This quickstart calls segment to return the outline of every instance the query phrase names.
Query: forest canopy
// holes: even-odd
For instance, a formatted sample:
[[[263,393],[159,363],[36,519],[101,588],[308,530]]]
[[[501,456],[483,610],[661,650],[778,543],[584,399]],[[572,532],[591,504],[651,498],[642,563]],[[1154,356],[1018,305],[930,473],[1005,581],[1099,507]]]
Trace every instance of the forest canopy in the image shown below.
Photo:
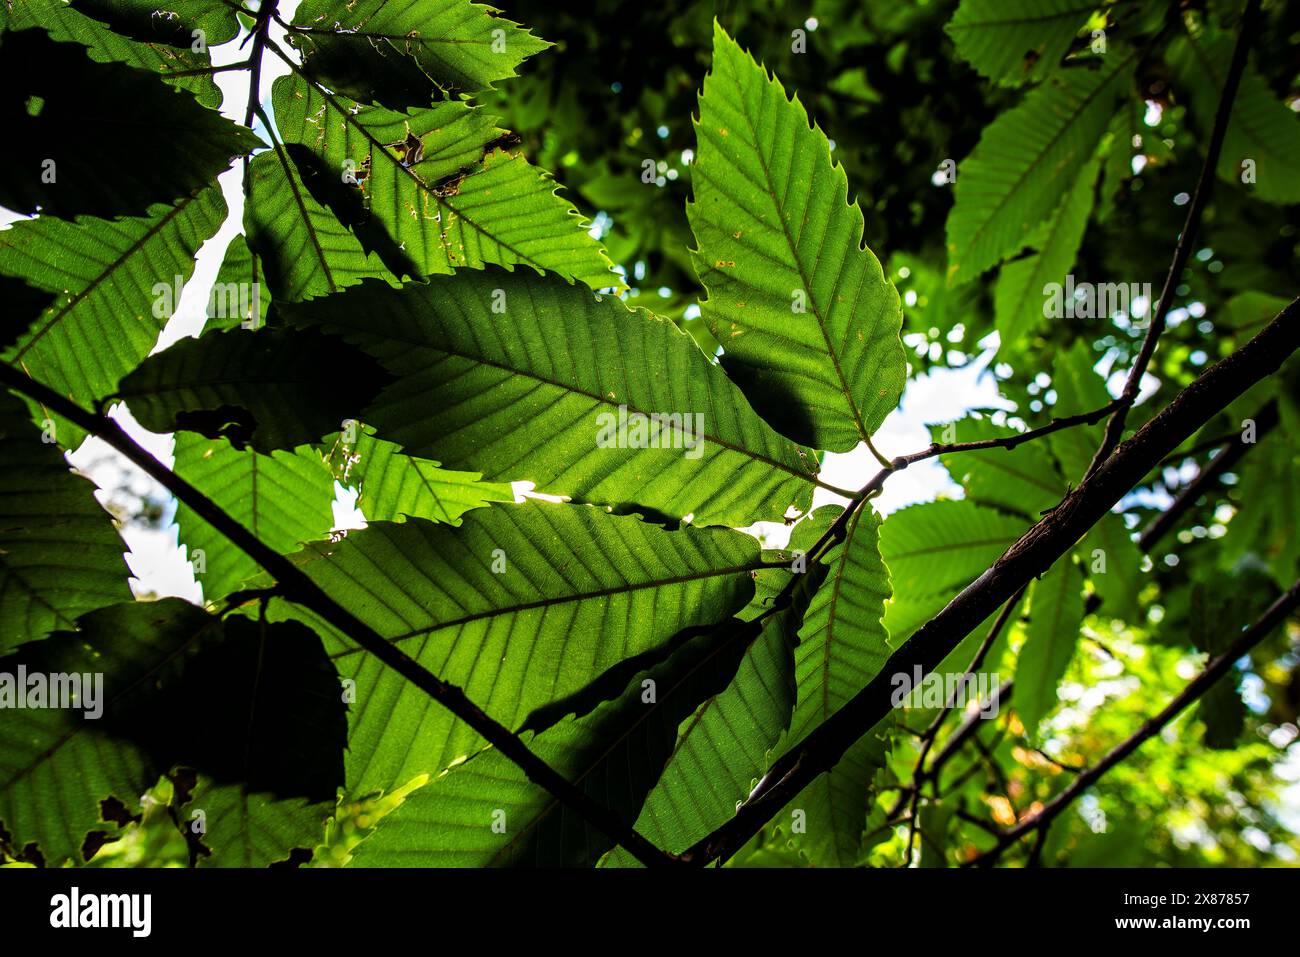
[[[13,0],[0,9],[0,104],[10,131],[0,239],[0,865],[25,866],[1215,866],[1294,865],[1300,852],[1300,379],[1296,257],[1300,219],[1300,6],[1276,0],[952,0],[646,4],[441,0]],[[131,535],[167,535],[197,598],[158,593]]]

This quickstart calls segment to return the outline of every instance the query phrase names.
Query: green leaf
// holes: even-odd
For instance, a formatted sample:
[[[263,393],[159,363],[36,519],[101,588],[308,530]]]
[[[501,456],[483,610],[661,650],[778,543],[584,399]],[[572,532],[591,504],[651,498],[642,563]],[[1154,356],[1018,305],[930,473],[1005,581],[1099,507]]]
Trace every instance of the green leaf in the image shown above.
[[[1279,588],[1289,588],[1300,573],[1300,535],[1295,534],[1300,525],[1300,484],[1293,480],[1300,465],[1300,453],[1293,438],[1283,434],[1269,436],[1255,446],[1235,470],[1239,477],[1238,492],[1232,498],[1237,511],[1227,526],[1229,530],[1223,542],[1224,558],[1229,562],[1238,562],[1248,557],[1268,569]]]
[[[1148,165],[1165,161],[1171,154],[1163,140],[1145,125],[1144,118],[1146,107],[1141,101],[1133,100],[1122,106],[1113,118],[1099,156],[1101,163],[1100,182],[1094,194],[1095,218],[1099,224],[1107,224],[1120,208],[1121,200],[1126,199],[1135,176],[1133,170],[1133,159],[1140,152]],[[1053,219],[1061,214],[1059,208]]]
[[[1039,80],[1059,67],[1075,37],[1101,3],[1096,0],[963,0],[944,30],[952,37],[958,53],[986,78],[1008,86]]]
[[[823,559],[830,572],[812,599],[799,632],[799,643],[795,651],[796,702],[787,739],[791,745],[804,739],[879,674],[890,653],[883,617],[891,592],[889,576],[878,547],[880,519],[868,505],[857,509],[848,521],[845,540]],[[818,777],[792,802],[786,812],[803,811],[802,830],[791,826],[790,837],[816,867],[851,866],[857,863],[866,821],[868,800],[875,773],[884,763],[886,747],[874,731],[853,745],[834,768]],[[839,508],[831,507],[831,519]]]
[[[533,480],[541,491],[621,508],[650,509],[674,521],[693,513],[696,524],[724,523],[740,526],[808,507],[817,457],[773,432],[751,409],[740,392],[685,334],[668,321],[641,310],[631,312],[615,297],[596,298],[588,289],[532,274],[489,270],[393,289],[371,282],[341,294],[284,309],[288,321],[341,335],[378,358],[398,380],[358,417],[411,455],[434,460],[451,469],[476,471],[491,481]],[[677,416],[655,429],[649,415]]]
[[[29,328],[33,321],[53,303],[55,297],[52,292],[37,289],[20,280],[7,276],[0,276],[0,300],[6,304],[6,310],[0,318],[0,349],[6,348],[17,340]]]
[[[78,615],[109,604],[130,599],[123,545],[108,515],[93,497],[93,483],[71,472],[58,446],[42,441],[42,434],[31,422],[25,405],[7,392],[0,392],[0,436],[5,454],[0,459],[0,652],[10,652],[23,643],[40,639],[56,629],[71,629]]]
[[[1035,253],[1005,264],[1000,271],[995,289],[995,320],[1000,338],[1000,348],[1011,349],[1045,323],[1046,286],[1050,283],[1064,284],[1075,262],[1093,206],[1099,163],[1094,159],[1086,165],[1040,232],[1034,238]]]
[[[1264,77],[1248,63],[1242,74],[1228,124],[1216,172],[1222,180],[1238,185],[1267,202],[1283,205],[1300,203],[1300,117],[1272,92]],[[1232,55],[1234,37],[1208,28],[1197,35],[1179,37],[1171,43],[1168,58],[1188,92],[1192,112],[1206,142],[1212,128]],[[1247,159],[1253,163],[1251,184],[1244,181]]]
[[[907,372],[899,333],[902,319],[899,298],[872,251],[862,246],[864,224],[860,208],[847,202],[848,186],[843,167],[832,161],[826,135],[810,124],[806,109],[715,23],[713,67],[704,84],[696,133],[700,152],[692,168],[695,197],[687,212],[699,248],[691,256],[708,296],[701,304],[706,324],[724,350],[721,362],[762,416],[787,437],[819,449],[845,451],[868,439],[898,403]]]
[[[10,835],[9,844],[16,850],[36,841],[47,865],[55,866],[69,859],[81,863],[81,847],[89,830],[110,830],[100,817],[100,801],[113,795],[129,806],[137,795],[157,780],[159,771],[141,750],[109,733],[108,721],[76,717],[72,711],[48,708],[27,710],[6,708],[6,718],[0,725],[0,820]],[[81,633],[62,633],[0,661],[0,688],[6,679],[16,681],[20,663],[31,673],[92,675],[100,672],[104,678],[94,701],[88,688],[81,699],[88,706],[131,708],[133,697],[147,696],[149,679],[173,678],[181,663],[171,656],[184,654],[220,625],[217,620],[177,598],[157,602],[117,604],[81,618]],[[170,665],[163,675],[155,675],[157,667]]]
[[[1291,301],[1287,298],[1252,290],[1235,295],[1225,303],[1215,321],[1217,325],[1234,331],[1243,338],[1248,338],[1254,335],[1276,316]]]
[[[249,445],[261,452],[294,447],[319,440],[356,416],[377,393],[387,379],[376,362],[348,347],[341,339],[313,330],[273,328],[254,331],[241,329],[218,330],[199,338],[186,338],[149,357],[121,381],[115,396],[125,400],[138,422],[154,432],[193,430],[212,438],[225,436],[237,450]]]
[[[939,457],[954,481],[963,486],[969,499],[977,503],[991,506],[1036,520],[1043,511],[1056,505],[1065,493],[1065,487],[1042,440],[1024,443],[1012,449],[1000,448],[952,453]],[[931,426],[932,440],[939,443],[950,436],[953,442],[963,443],[1005,438],[1018,434],[1013,428],[995,425],[986,418],[968,417],[946,426]]]
[[[1096,592],[1103,600],[1098,612],[1103,616],[1120,619],[1131,624],[1141,624],[1145,617],[1139,596],[1148,578],[1142,572],[1143,558],[1120,515],[1112,513],[1105,516],[1087,533],[1080,547],[1080,554],[1086,573]]]
[[[844,543],[831,550],[823,560],[830,572],[812,599],[799,632],[799,643],[795,652],[797,700],[789,736],[796,741],[803,738],[875,677],[890,654],[882,621],[891,593],[890,578],[878,548],[881,520],[870,507],[859,508],[848,521]],[[828,506],[834,518],[838,507]]]
[[[101,63],[115,62],[157,73],[167,82],[192,93],[202,105],[214,109],[221,107],[223,95],[210,74],[197,73],[211,66],[208,53],[179,48],[156,42],[136,42],[119,35],[98,22],[76,11],[63,0],[8,0],[0,9],[0,24],[7,30],[18,30],[34,26],[43,27],[55,41],[74,41],[88,48],[90,56]]]
[[[762,619],[760,632],[744,652],[734,679],[724,690],[705,701],[679,730],[676,747],[637,819],[636,829],[659,847],[678,854],[728,820],[768,766],[768,755],[789,725],[795,701],[794,649],[808,603],[828,569],[820,564],[808,569],[794,592],[789,606]],[[766,568],[756,579],[756,595],[740,618],[749,620],[766,610],[789,580],[789,571]],[[834,509],[821,509],[796,526],[790,548],[809,548],[814,540],[806,537],[811,529],[824,530],[823,518]],[[636,863],[624,849],[612,853],[607,863],[625,866]],[[782,553],[766,552],[765,558]]]
[[[192,799],[182,808],[181,825],[194,828],[195,812],[201,812],[204,831],[197,835],[211,853],[198,857],[199,866],[260,867],[288,858],[292,849],[311,851],[323,838],[325,820],[334,812],[336,789],[341,784],[346,722],[341,684],[316,635],[294,622],[264,625],[234,617],[227,622],[222,641],[195,660],[173,692],[174,701],[158,703],[150,713],[196,715],[188,734],[213,736],[216,746],[195,750],[178,743],[176,753],[202,770]]]
[[[356,507],[364,512],[367,521],[402,521],[407,516],[458,525],[460,516],[471,509],[486,506],[493,502],[513,502],[514,495],[510,485],[481,482],[479,473],[453,471],[440,468],[437,463],[402,454],[397,445],[374,437],[372,429],[359,433],[355,446],[336,441],[327,458],[337,480],[358,489]]]
[[[313,447],[302,447],[291,452],[277,451],[267,455],[233,449],[224,439],[213,440],[181,431],[175,438],[175,471],[273,550],[287,555],[303,543],[328,537],[333,524],[334,479],[319,454]],[[260,566],[185,504],[178,501],[175,521],[180,528],[179,540],[188,546],[188,557],[207,603],[218,601],[261,572]]]
[[[1000,114],[983,132],[973,152],[960,164],[946,231],[950,284],[969,282],[1019,249],[1028,235],[1049,219],[1066,192],[1072,189],[1110,124],[1117,101],[1128,90],[1136,52],[1113,49],[1096,67],[1080,65],[1053,76],[1030,92],[1019,105]]]
[[[948,603],[958,592],[982,573],[1025,529],[1025,520],[964,501],[942,501],[910,506],[892,514],[881,528],[879,548],[892,581],[893,597],[884,617],[891,645],[895,647]]]
[[[1015,673],[1014,704],[1027,737],[1033,738],[1040,722],[1057,704],[1057,685],[1065,673],[1076,648],[1084,611],[1081,579],[1070,555],[1062,558],[1034,584],[1030,595],[1029,620],[1025,630],[1025,638],[1018,654]]]
[[[287,37],[301,53],[304,70],[327,87],[361,102],[377,102],[396,108],[427,105],[436,93],[451,96],[491,89],[495,81],[514,76],[519,62],[550,46],[507,18],[495,16],[492,8],[462,0],[358,0],[344,5],[328,0],[306,0],[297,9]]]
[[[761,565],[755,539],[730,530],[684,528],[673,533],[630,516],[616,516],[592,507],[531,503],[470,511],[458,528],[412,518],[401,524],[378,522],[337,542],[311,545],[294,559],[318,585],[440,677],[463,688],[471,700],[509,727],[519,727],[535,709],[582,689],[608,669],[631,656],[664,647],[684,629],[716,624],[743,607],[753,593],[751,573]],[[483,745],[477,734],[376,659],[321,626],[340,674],[356,683],[348,757],[348,794],[398,787],[422,773],[435,774]],[[282,604],[274,603],[272,613],[285,614]]]
[[[332,196],[339,196],[345,170],[355,171],[354,199],[362,200],[348,215],[365,223],[366,234],[357,237],[384,255],[414,264],[413,277],[450,273],[456,268],[522,264],[575,279],[598,289],[620,284],[598,242],[589,235],[582,220],[556,192],[555,181],[520,155],[498,148],[502,133],[492,118],[457,101],[407,113],[360,105],[340,95],[327,93],[292,75],[278,79],[272,89],[276,124],[286,143],[303,145]],[[293,246],[305,245],[295,232],[274,237]],[[339,266],[357,268],[355,263],[343,262]]]
[[[103,22],[115,31],[140,40],[190,48],[198,40],[193,31],[202,31],[202,43],[208,46],[219,45],[235,38],[240,30],[234,8],[224,0],[70,0],[72,5],[87,15]]]
[[[1052,369],[1052,389],[1058,394],[1051,413],[1058,418],[1094,411],[1113,401],[1103,380],[1094,370],[1097,358],[1088,343],[1076,340],[1065,352],[1057,354]],[[1105,426],[1104,421],[1091,425],[1077,426],[1052,433],[1047,437],[1049,447],[1061,466],[1062,473],[1071,485],[1076,485],[1081,481],[1101,443]]]
[[[1232,629],[1222,627],[1222,623],[1249,621],[1260,613],[1258,593],[1235,591],[1225,596],[1213,596],[1203,584],[1196,582],[1190,586],[1188,620],[1191,644],[1212,658],[1226,651],[1235,636]],[[1204,740],[1207,748],[1229,750],[1236,747],[1244,728],[1245,709],[1234,670],[1212,685],[1201,700],[1196,710],[1196,717],[1205,724]]]
[[[331,210],[314,196],[285,148],[278,146],[255,156],[250,166],[250,192],[256,201],[246,202],[244,224],[250,251],[265,269],[264,282],[278,302],[297,301],[338,291],[367,277],[389,279],[392,274],[381,256],[371,256],[354,233]],[[309,169],[307,176],[315,181],[323,175]]]
[[[1205,724],[1204,742],[1207,748],[1218,750],[1233,750],[1239,745],[1245,725],[1245,706],[1233,676],[1225,676],[1206,692],[1197,708],[1195,716]]]
[[[505,866],[568,867],[593,866],[614,842],[536,784],[495,749],[486,749],[407,797],[354,852],[352,863],[358,866]],[[527,741],[530,748],[557,771],[628,824],[634,820],[674,749],[678,726],[707,697],[722,690],[731,679],[747,643],[738,634],[739,623],[732,621],[688,642],[660,666],[637,674],[620,696],[581,718],[565,720]]]
[[[192,829],[200,819],[205,830],[196,837],[211,853],[199,855],[196,862],[199,867],[259,868],[288,859],[291,850],[312,850],[322,841],[326,821],[335,808],[331,802],[299,800],[280,800],[261,792],[248,793],[238,786],[217,784],[205,776],[200,779],[191,799],[181,808],[180,821],[182,827]],[[337,696],[336,688],[330,687],[331,700]],[[202,812],[202,818],[195,818],[196,812]]]
[[[179,599],[113,605],[80,617],[76,633],[60,633],[0,661],[0,694],[14,694],[19,675],[33,688],[33,676],[82,675],[82,693],[70,707],[15,708],[6,701],[6,719],[0,723],[0,817],[15,849],[36,841],[47,865],[78,861],[87,831],[111,829],[100,818],[100,801],[113,796],[130,807],[138,794],[176,766],[190,767],[224,787],[239,788],[265,828],[287,834],[273,819],[282,809],[292,816],[303,800],[315,804],[321,820],[332,810],[335,788],[341,782],[344,715],[338,681],[317,637],[296,623],[268,625],[237,617],[224,622]],[[274,804],[251,796],[261,794],[281,799]]]
[[[244,235],[235,235],[227,248],[209,298],[204,329],[260,328],[264,324],[271,301],[260,262],[253,254]]]
[[[44,217],[19,223],[0,233],[0,271],[58,295],[54,304],[43,313],[26,336],[5,352],[4,360],[23,367],[33,378],[84,405],[112,394],[121,379],[151,351],[175,304],[175,293],[193,271],[195,252],[220,226],[227,212],[220,188],[215,185],[170,207],[154,206],[149,216],[108,221],[80,218],[73,222]]]
[[[948,867],[949,841],[949,830],[955,811],[951,802],[926,801],[918,809],[919,822],[917,831],[920,847],[920,857],[919,866],[925,868]]]
[[[210,184],[233,159],[261,143],[253,133],[200,106],[190,96],[160,83],[153,75],[120,64],[95,62],[78,43],[54,43],[43,30],[0,32],[0,116],[11,140],[6,156],[11,172],[0,180],[0,203],[17,212],[69,219],[82,214],[103,217],[144,214],[153,203],[174,201]]]

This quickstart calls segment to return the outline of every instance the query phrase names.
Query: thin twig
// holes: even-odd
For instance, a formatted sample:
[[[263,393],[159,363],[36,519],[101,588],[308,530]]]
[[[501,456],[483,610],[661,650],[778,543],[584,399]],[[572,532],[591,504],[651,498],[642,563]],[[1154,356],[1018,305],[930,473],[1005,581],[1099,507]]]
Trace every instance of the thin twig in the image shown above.
[[[1044,828],[1109,770],[1132,754],[1146,741],[1157,734],[1185,709],[1204,695],[1230,670],[1234,663],[1272,633],[1300,604],[1300,579],[1264,612],[1258,620],[1238,637],[1228,649],[1209,662],[1203,671],[1157,714],[1145,721],[1137,731],[1114,748],[1092,767],[1083,771],[1061,792],[1038,811],[1005,832],[994,847],[969,863],[983,866],[993,863],[1009,847],[1030,831]]]
[[[1180,463],[1189,458],[1193,458],[1209,450],[1218,448],[1224,445],[1237,436],[1236,432],[1204,440],[1184,450],[1175,452],[1158,463],[1157,469],[1162,469],[1175,463]]]
[[[1159,514],[1138,537],[1138,548],[1144,552],[1149,552],[1162,537],[1174,526],[1184,513],[1198,502],[1224,474],[1253,447],[1252,443],[1246,443],[1239,435],[1230,438],[1213,458],[1182,491],[1165,511]],[[1279,417],[1276,402],[1269,402],[1255,416],[1256,429],[1255,438],[1260,438],[1277,424]]]
[[[978,827],[993,836],[1000,838],[1002,834],[1001,830],[962,808],[958,808],[954,813],[956,817]]]
[[[966,685],[967,680],[980,668],[989,650],[1009,619],[1013,610],[1019,605],[1024,593],[1024,588],[1006,604],[980,645],[948,699],[922,735],[922,745],[915,763],[911,786],[913,815],[924,783],[929,777],[925,771],[925,762],[935,742],[938,733],[946,718],[955,706],[958,690]],[[896,816],[906,798],[906,794],[901,794],[887,817]],[[909,835],[907,859],[911,858],[911,836]]]
[[[881,491],[887,479],[918,462],[944,455],[995,449],[1013,449],[1019,445],[1065,429],[1098,422],[1115,408],[1116,404],[1112,402],[1096,410],[1053,420],[1041,427],[1009,436],[963,443],[934,444],[920,451],[896,457],[876,473],[871,480],[855,493],[848,493],[849,501],[844,510],[831,525],[805,553],[809,567],[821,558],[835,542],[844,540],[848,523],[856,510],[866,501]],[[792,578],[774,600],[765,615],[774,613],[788,606],[798,580]]]
[[[253,32],[253,45],[248,59],[251,64],[250,82],[243,125],[251,128],[255,112],[260,102],[260,83],[263,54],[268,38],[268,33],[272,18],[275,14],[278,0],[263,0],[262,8],[258,12]]]
[[[252,65],[250,60],[243,60],[221,65],[212,65],[205,67],[185,70],[169,71],[162,71],[159,75],[164,79],[170,79],[197,76],[206,76],[231,71],[248,69]]]
[[[938,780],[938,775],[946,764],[959,753],[966,742],[982,727],[984,720],[979,710],[967,715],[924,773],[927,778]],[[981,711],[994,706],[1000,707],[1002,700],[1009,697],[1014,687],[1014,679],[1001,683],[981,705]]]
[[[1261,0],[1248,0],[1232,58],[1221,95],[1205,159],[1154,315],[1128,376],[1119,400],[1121,404],[1108,420],[1102,442],[1092,460],[1085,477],[1093,474],[1117,446],[1124,429],[1128,413],[1139,393],[1142,379],[1155,351],[1191,251],[1216,174],[1219,158],[1240,79],[1256,29]]]
[[[1085,769],[1081,766],[1071,765],[1064,763],[1048,754],[1040,748],[1035,747],[1030,750],[1046,761],[1063,771],[1072,774],[1076,774],[1080,773]]]

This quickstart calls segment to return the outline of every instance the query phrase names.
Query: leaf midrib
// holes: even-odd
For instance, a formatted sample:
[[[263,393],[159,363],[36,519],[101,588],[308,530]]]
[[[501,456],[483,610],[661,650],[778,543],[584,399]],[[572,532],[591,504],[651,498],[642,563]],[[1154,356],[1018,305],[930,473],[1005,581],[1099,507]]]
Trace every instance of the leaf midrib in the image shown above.
[[[1053,13],[998,19],[980,20],[970,20],[952,24],[952,30],[978,30],[991,27],[1016,25],[1035,24],[1051,20],[1064,19],[1084,13],[1091,12],[1105,5],[1105,0],[1096,0],[1096,2],[1091,2]],[[1111,6],[1118,6],[1132,0],[1117,0]]]
[[[1008,545],[1015,539],[1014,535],[985,539],[967,539],[959,542],[947,543],[894,554],[889,557],[895,561],[901,559],[917,557],[928,554],[962,550],[996,544]]]
[[[311,240],[317,258],[321,265],[330,293],[338,292],[338,288],[318,235],[304,202],[293,172],[290,168],[284,153],[284,146],[278,142],[273,147],[285,177],[293,193],[294,203],[300,214],[302,221]],[[249,198],[251,208],[251,194]]]
[[[410,178],[421,193],[432,198],[437,205],[449,213],[453,213],[483,237],[514,255],[520,263],[525,263],[541,271],[546,271],[546,267],[485,228],[468,216],[460,209],[450,204],[419,177],[414,170],[401,164],[358,120],[357,116],[342,107],[329,92],[303,74],[301,66],[286,59],[297,74],[350,126],[357,130],[368,142],[372,166],[376,147],[392,166]],[[468,175],[485,170],[486,155],[478,164],[479,168]],[[442,230],[437,230],[445,251],[448,243]],[[500,150],[506,157],[511,155]]]
[[[605,762],[613,751],[631,737],[644,723],[657,716],[660,707],[679,691],[705,666],[713,663],[719,655],[731,648],[731,641],[724,641],[693,665],[668,689],[667,693],[659,696],[656,705],[646,709],[612,738],[608,745],[599,751],[571,781],[576,785],[581,784]],[[548,799],[541,810],[521,829],[518,836],[503,846],[490,860],[498,861],[503,853],[513,847],[518,839],[540,825],[555,808],[564,803],[552,794],[548,794]],[[685,734],[679,736],[660,771],[660,779],[676,756]],[[749,639],[749,646],[742,661],[751,654],[758,638],[762,635],[763,628]],[[696,710],[695,715],[699,715],[720,696],[716,694],[708,699]]]
[[[176,216],[206,191],[202,191],[180,200],[124,250],[82,289],[72,296],[70,300],[53,314],[16,352],[11,362],[18,363],[41,338],[65,318],[68,313],[92,292],[96,290],[129,258],[139,251],[146,242],[153,238]]]
[[[498,361],[456,350],[447,345],[432,345],[427,341],[386,331],[382,338],[478,363],[513,375],[531,379],[541,384],[548,385],[573,395],[583,397],[614,408],[626,407],[630,413],[648,416],[657,413],[648,413],[626,401],[620,402],[607,398],[604,394],[591,392],[545,376],[535,371],[515,368]],[[814,485],[818,484],[815,473],[802,472],[793,466],[729,442],[711,433],[701,432],[702,439],[758,462],[762,462]],[[379,337],[376,332],[368,335]]]
[[[1081,113],[1105,90],[1111,85],[1136,54],[1136,50],[1131,50],[1110,73],[1072,109],[1070,117],[1063,123],[1042,148],[1035,153],[1010,188],[1006,190],[989,213],[982,217],[983,221],[970,236],[966,243],[967,251],[975,247],[977,241],[1011,199],[1020,190],[1028,176],[1037,168],[1042,157],[1048,153],[1073,125]]]
[[[394,644],[481,620],[573,603],[595,600],[622,594],[628,594],[647,589],[665,588],[680,584],[751,572],[767,567],[760,557],[751,562],[736,566],[730,566],[677,576],[630,583],[589,591],[579,592],[555,598],[548,598],[487,609],[403,633],[386,639]],[[333,661],[365,652],[360,648],[350,648],[330,656]]]
[[[748,126],[751,141],[755,144],[754,153],[758,160],[767,186],[765,193],[772,203],[778,221],[803,287],[807,291],[813,307],[813,312],[840,385],[840,390],[852,414],[855,426],[863,442],[869,439],[869,435],[842,368],[839,356],[832,344],[817,294],[813,289],[802,258],[797,248],[783,212],[782,204],[776,195],[775,186],[765,154],[759,144],[758,131],[744,101],[738,110]],[[786,97],[783,89],[777,84],[774,91],[788,104],[793,102]],[[732,78],[737,89],[744,89],[741,77],[733,74]],[[774,85],[776,81],[769,82],[765,73],[760,82],[765,85]],[[862,254],[860,249],[850,250],[849,255]],[[848,209],[861,212],[854,203]],[[831,176],[835,176],[835,169],[832,163]],[[820,149],[815,159],[821,160]]]

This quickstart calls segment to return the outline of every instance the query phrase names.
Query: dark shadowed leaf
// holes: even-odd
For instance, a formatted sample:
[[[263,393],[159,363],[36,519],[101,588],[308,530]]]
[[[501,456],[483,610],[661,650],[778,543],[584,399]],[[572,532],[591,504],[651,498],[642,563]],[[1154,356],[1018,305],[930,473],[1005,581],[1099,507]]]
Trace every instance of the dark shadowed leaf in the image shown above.
[[[406,798],[355,851],[352,862],[358,866],[593,866],[614,842],[528,778],[494,749],[486,749]],[[630,825],[675,748],[678,727],[703,700],[727,687],[751,636],[734,620],[690,641],[660,666],[636,675],[618,696],[584,717],[564,720],[528,741],[530,747],[554,768]]]
[[[58,444],[44,442],[41,430],[31,422],[26,406],[8,393],[0,391],[0,568],[0,652],[10,652],[24,642],[37,640],[55,629],[73,629],[75,619],[84,612],[130,598],[122,554],[125,547],[106,512],[94,498],[92,482],[71,472]]]
[[[685,629],[715,624],[744,607],[754,591],[751,575],[761,564],[756,540],[730,530],[683,528],[672,533],[631,516],[616,516],[592,507],[529,503],[472,510],[458,527],[409,518],[402,524],[379,522],[338,542],[312,545],[295,559],[314,581],[433,672],[462,687],[473,701],[509,727],[519,727],[534,710],[583,688],[621,660],[662,646]],[[355,682],[356,702],[351,711],[348,794],[399,787],[421,773],[436,773],[482,746],[481,738],[437,703],[347,640],[332,640],[330,650],[341,675]],[[272,614],[285,613],[276,601]]]
[[[375,361],[351,348],[339,338],[313,330],[259,329],[255,330],[232,329],[183,340],[150,357],[123,379],[115,396],[126,400],[138,422],[155,432],[191,430],[212,438],[226,437],[237,450],[249,446],[263,452],[315,442],[357,416],[387,379]]]
[[[427,106],[434,95],[456,95],[489,89],[495,81],[513,76],[520,61],[550,46],[510,20],[495,15],[490,7],[462,0],[354,0],[346,5],[326,0],[306,0],[298,7],[289,30],[289,41],[302,52],[304,70],[327,87],[362,102],[378,102],[390,107]]]
[[[77,633],[61,633],[0,661],[0,676],[25,676],[30,690],[33,675],[80,675],[88,678],[72,708],[10,709],[0,728],[0,818],[18,848],[35,841],[48,864],[77,860],[87,831],[108,829],[100,819],[100,801],[112,796],[128,806],[163,773],[179,766],[192,768],[221,787],[236,788],[247,799],[234,830],[265,849],[264,831],[284,838],[279,856],[313,837],[301,828],[300,808],[305,801],[316,805],[317,821],[328,815],[341,776],[346,717],[339,682],[315,635],[298,623],[265,624],[238,617],[225,623],[178,599],[115,605],[81,617]],[[236,843],[228,847],[232,862],[242,859]]]
[[[96,62],[80,44],[53,42],[44,31],[32,30],[0,33],[0,119],[8,132],[7,175],[0,180],[0,204],[19,212],[71,218],[82,214],[103,217],[144,214],[154,202],[170,203],[208,185],[234,158],[261,144],[253,134],[198,104],[189,94],[166,87],[154,75],[121,64]]]

